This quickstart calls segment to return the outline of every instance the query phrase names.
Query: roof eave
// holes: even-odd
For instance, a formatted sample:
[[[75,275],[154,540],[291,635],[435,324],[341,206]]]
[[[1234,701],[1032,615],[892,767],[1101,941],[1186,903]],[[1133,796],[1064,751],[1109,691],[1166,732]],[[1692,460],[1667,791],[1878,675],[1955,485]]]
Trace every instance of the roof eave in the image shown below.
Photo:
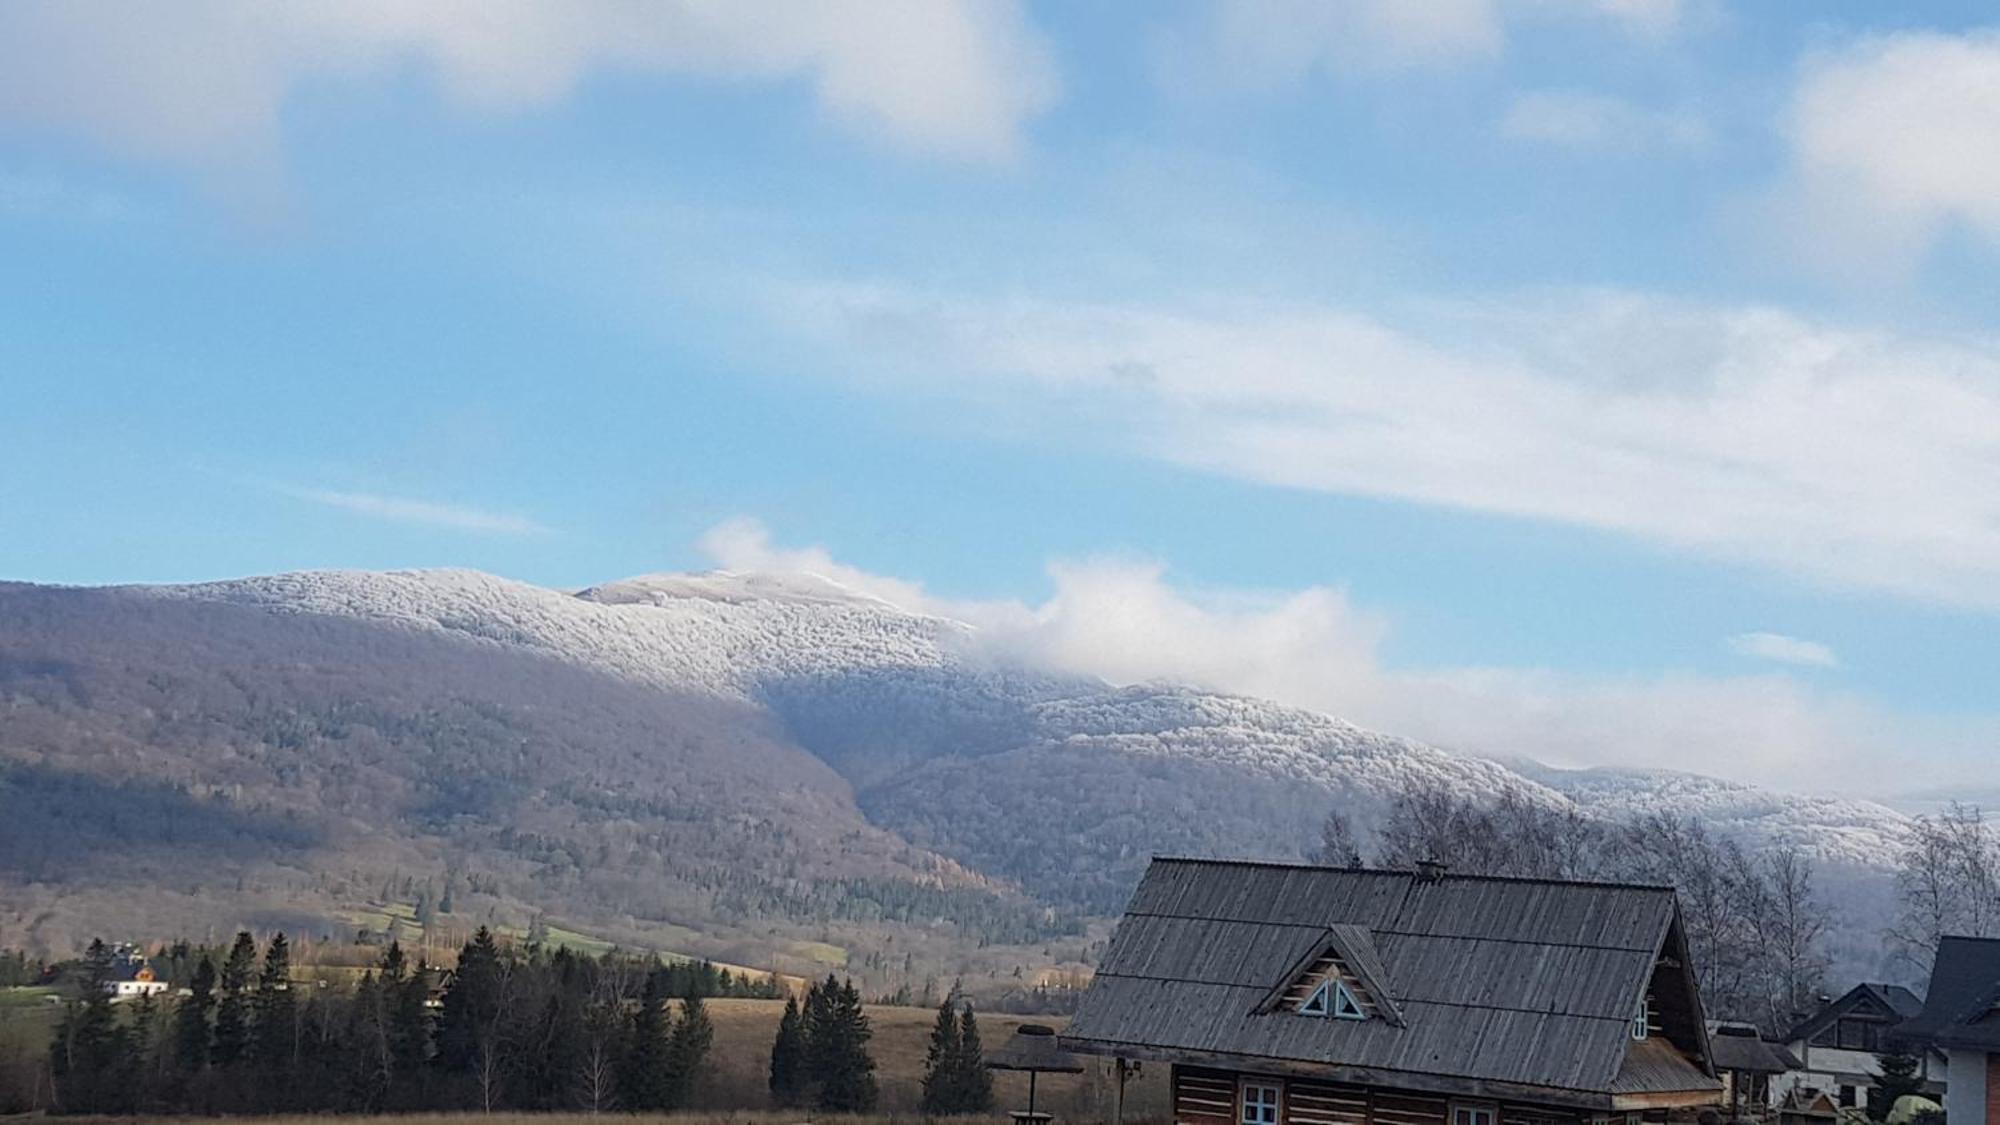
[[[1195,1065],[1275,1075],[1314,1078],[1353,1085],[1417,1091],[1452,1096],[1506,1100],[1614,1113],[1619,1096],[1607,1090],[1576,1090],[1449,1075],[1342,1064],[1071,1037],[1059,1036],[1060,1049],[1073,1053],[1146,1061]],[[1720,1085],[1703,1100],[1662,1104],[1660,1108],[1715,1104],[1719,1097]],[[1639,1094],[1621,1096],[1645,1098],[1680,1095]]]

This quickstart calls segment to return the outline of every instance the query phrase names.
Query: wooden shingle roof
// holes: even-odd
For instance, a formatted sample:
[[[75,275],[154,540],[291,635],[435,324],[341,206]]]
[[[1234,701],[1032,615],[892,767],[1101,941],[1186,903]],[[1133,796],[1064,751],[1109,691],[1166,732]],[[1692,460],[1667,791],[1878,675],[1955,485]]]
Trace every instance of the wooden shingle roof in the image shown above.
[[[1064,1038],[1076,1051],[1260,1060],[1301,1068],[1336,1067],[1348,1072],[1439,1079],[1432,1088],[1567,1092],[1592,1095],[1577,1104],[1604,1104],[1625,1088],[1708,1091],[1717,1085],[1703,1067],[1663,1041],[1630,1068],[1631,1025],[1678,915],[1674,895],[1668,888],[1455,876],[1426,881],[1406,872],[1160,858],[1149,867]],[[1264,1005],[1272,989],[1326,943],[1330,930],[1354,947],[1365,933],[1369,972],[1403,1021],[1309,1019]]]

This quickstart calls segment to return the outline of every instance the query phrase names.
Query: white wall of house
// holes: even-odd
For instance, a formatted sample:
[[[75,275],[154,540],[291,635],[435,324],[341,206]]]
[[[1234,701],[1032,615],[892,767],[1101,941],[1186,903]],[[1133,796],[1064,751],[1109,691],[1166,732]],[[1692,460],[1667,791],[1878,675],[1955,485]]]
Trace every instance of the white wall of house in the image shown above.
[[[1788,1072],[1773,1079],[1774,1098],[1795,1087],[1808,1087],[1820,1090],[1838,1102],[1842,1101],[1842,1087],[1850,1087],[1855,1106],[1866,1107],[1866,1090],[1874,1086],[1878,1070],[1876,1055],[1871,1052],[1810,1045],[1797,1040],[1787,1047],[1806,1064],[1803,1069]]]
[[[1990,1125],[1986,1119],[1986,1101],[1988,1057],[1984,1052],[1952,1049],[1948,1053],[1947,1074],[1943,1077],[1948,1084],[1945,1099],[1946,1118],[1952,1125]]]

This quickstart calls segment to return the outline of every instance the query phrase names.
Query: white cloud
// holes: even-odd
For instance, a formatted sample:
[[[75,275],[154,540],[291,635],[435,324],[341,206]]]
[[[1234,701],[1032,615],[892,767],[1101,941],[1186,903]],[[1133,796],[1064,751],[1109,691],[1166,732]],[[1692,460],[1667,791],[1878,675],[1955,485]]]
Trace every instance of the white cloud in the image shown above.
[[[305,0],[277,5],[251,0],[196,0],[168,5],[28,0],[0,7],[0,123],[78,131],[119,155],[167,161],[234,176],[271,174],[287,99],[299,85],[317,79],[353,79],[413,65],[430,73],[448,99],[466,110],[500,112],[557,102],[593,74],[617,71],[743,80],[804,81],[826,113],[842,124],[904,146],[973,160],[1002,160],[1014,153],[1024,122],[1053,102],[1058,88],[1049,52],[1014,0],[835,0],[807,5],[768,0],[636,2],[629,0]]]
[[[475,508],[379,494],[324,489],[281,486],[275,490],[294,498],[378,519],[487,534],[536,535],[549,533],[547,527],[529,518]]]
[[[1661,147],[1693,151],[1705,147],[1710,139],[1708,128],[1699,118],[1684,112],[1648,108],[1610,96],[1572,91],[1536,91],[1515,96],[1501,120],[1500,132],[1510,138],[1581,149]]]
[[[1872,783],[1905,788],[1924,777],[1948,778],[1955,753],[1976,760],[1992,730],[1934,729],[1883,711],[1855,697],[1811,688],[1781,674],[1727,677],[1675,673],[1650,676],[1590,676],[1527,668],[1470,667],[1410,670],[1388,668],[1378,655],[1391,630],[1383,616],[1356,606],[1345,591],[1324,586],[1285,592],[1193,590],[1176,586],[1156,562],[1104,559],[1051,563],[1052,596],[1037,604],[1012,601],[959,602],[932,596],[918,583],[875,575],[837,562],[822,548],[777,548],[760,522],[737,519],[702,540],[708,556],[729,569],[817,573],[906,608],[973,623],[990,651],[1057,670],[1095,676],[1120,684],[1164,680],[1266,698],[1331,713],[1363,725],[1470,753],[1526,756],[1557,766],[1665,767],[1809,790],[1824,790],[1830,777],[1851,788]],[[1913,767],[1902,747],[1919,740],[1933,756]]]
[[[1703,306],[1602,291],[1426,304],[1379,316],[1317,306],[1234,303],[1164,306],[969,298],[880,287],[820,286],[781,290],[770,313],[815,350],[871,380],[900,375],[935,389],[944,371],[969,395],[992,391],[1017,410],[1036,409],[1047,433],[1087,417],[1093,442],[1260,483],[1392,499],[1609,530],[1685,552],[1751,563],[1818,582],[1988,610],[2000,609],[2000,342],[1934,341],[1839,329],[1768,308]]]
[[[1415,5],[1392,0],[1355,0],[1345,3],[1320,3],[1315,0],[1225,0],[1203,8],[1195,22],[1170,28],[1162,39],[1161,80],[1176,89],[1209,87],[1268,91],[1296,84],[1314,73],[1375,73],[1455,64],[1499,55],[1505,40],[1495,0],[1443,0]]]
[[[1727,643],[1729,650],[1746,657],[1808,667],[1837,667],[1839,662],[1831,648],[1825,644],[1781,634],[1768,632],[1749,632],[1730,637]]]
[[[1677,34],[1687,22],[1687,5],[1680,0],[1344,0],[1219,0],[1199,7],[1195,18],[1168,28],[1161,39],[1159,79],[1171,89],[1274,90],[1296,85],[1314,74],[1348,76],[1458,67],[1491,60],[1505,54],[1510,26],[1526,21],[1595,19],[1640,40],[1661,40]]]
[[[1788,119],[1794,179],[1780,205],[1799,213],[1793,227],[1802,247],[1813,256],[1875,263],[1886,257],[1907,266],[1941,234],[1957,225],[2000,239],[2000,50],[2000,31],[1962,34],[1908,33],[1864,40],[1844,49],[1810,57],[1803,67]]]

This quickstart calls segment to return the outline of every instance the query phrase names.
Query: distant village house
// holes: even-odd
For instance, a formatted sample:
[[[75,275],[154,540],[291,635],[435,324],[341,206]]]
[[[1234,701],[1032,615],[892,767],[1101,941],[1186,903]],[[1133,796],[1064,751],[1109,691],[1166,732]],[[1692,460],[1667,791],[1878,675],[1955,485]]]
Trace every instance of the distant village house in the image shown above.
[[[1893,984],[1863,983],[1821,1006],[1780,1036],[1785,1048],[1799,1063],[1776,1081],[1779,1099],[1796,1090],[1795,1101],[1805,1105],[1814,1093],[1824,1094],[1839,1110],[1866,1110],[1878,1077],[1877,1055],[1893,1048],[1895,1028],[1921,1011],[1924,1002],[1909,989]],[[1929,1081],[1943,1071],[1943,1056],[1922,1052],[1919,1072]]]
[[[135,947],[121,946],[116,952],[103,988],[115,1001],[162,994],[168,990],[169,982],[159,979],[145,957]]]

